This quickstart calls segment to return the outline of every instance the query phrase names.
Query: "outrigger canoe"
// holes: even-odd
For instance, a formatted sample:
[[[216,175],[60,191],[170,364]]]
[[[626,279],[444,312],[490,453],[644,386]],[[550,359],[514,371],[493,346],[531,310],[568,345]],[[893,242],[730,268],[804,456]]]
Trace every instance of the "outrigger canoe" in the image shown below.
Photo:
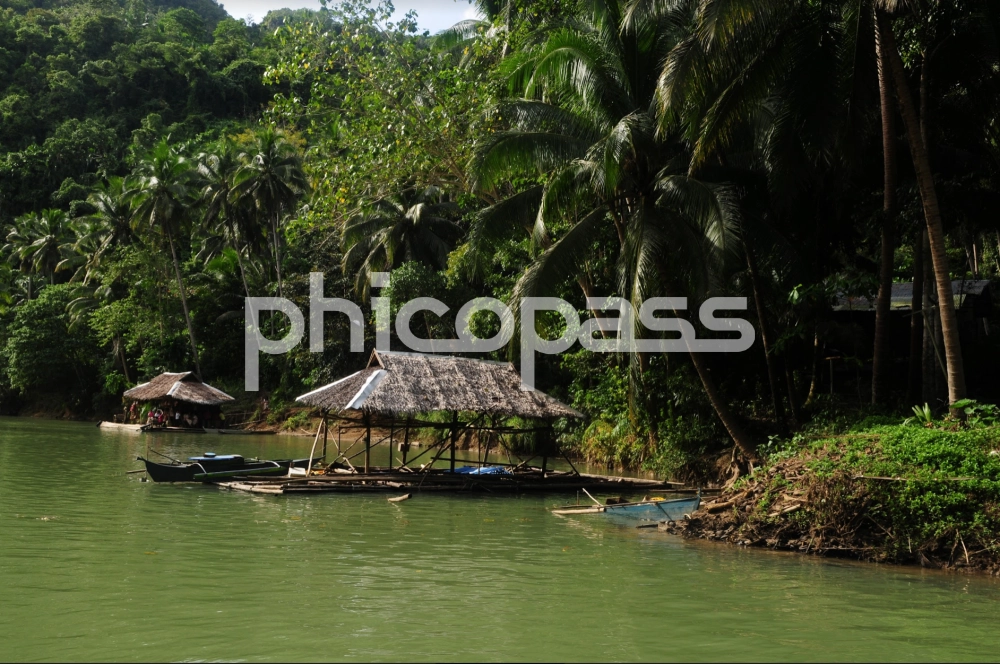
[[[553,514],[561,515],[602,514],[616,521],[625,522],[644,521],[648,522],[679,521],[685,516],[695,512],[700,506],[701,499],[700,494],[694,497],[669,500],[657,499],[644,500],[638,502],[603,505],[585,505],[560,507],[552,510]]]
[[[136,458],[144,463],[148,476],[155,482],[208,482],[239,477],[263,475],[281,475],[289,473],[289,467],[304,468],[309,464],[309,459],[265,460],[247,460],[239,455],[217,455],[207,452],[204,456],[188,458],[189,463],[177,463],[163,464],[150,461],[142,457]],[[313,459],[314,463],[321,459]]]

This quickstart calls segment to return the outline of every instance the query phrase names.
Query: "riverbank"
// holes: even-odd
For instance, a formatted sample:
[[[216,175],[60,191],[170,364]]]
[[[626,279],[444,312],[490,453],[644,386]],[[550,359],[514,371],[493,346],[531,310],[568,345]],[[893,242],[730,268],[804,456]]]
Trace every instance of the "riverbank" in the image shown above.
[[[825,556],[839,556],[863,560],[959,570],[977,570],[1000,576],[1000,426],[960,429],[955,425],[862,425],[846,433],[796,437],[781,450],[771,454],[764,465],[726,487],[719,497],[708,501],[689,520],[669,526],[668,530],[684,537],[723,541],[746,547],[762,547]]]

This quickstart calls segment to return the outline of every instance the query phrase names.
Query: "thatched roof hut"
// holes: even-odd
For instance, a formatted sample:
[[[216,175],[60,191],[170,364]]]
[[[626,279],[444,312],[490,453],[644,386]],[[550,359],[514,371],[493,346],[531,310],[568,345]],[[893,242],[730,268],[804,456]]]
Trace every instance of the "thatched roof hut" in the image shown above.
[[[235,400],[231,396],[201,381],[191,371],[181,373],[164,373],[157,376],[148,382],[137,386],[124,392],[124,397],[137,401],[156,401],[168,399],[205,406],[214,406]]]
[[[584,417],[581,413],[537,390],[529,392],[520,390],[520,376],[510,363],[486,361],[459,357],[402,352],[373,351],[367,368],[297,398],[298,402],[333,412],[353,411],[380,416],[407,416],[440,411],[465,411],[488,415],[537,419],[554,419],[564,417]]]
[[[975,317],[988,317],[992,312],[992,303],[991,282],[987,280],[952,280],[955,309],[959,311],[971,311]],[[848,296],[841,293],[832,307],[835,312],[851,311],[856,312],[874,312],[876,308],[876,299],[862,296]],[[893,283],[891,289],[890,307],[891,311],[909,312],[912,306],[913,282]]]

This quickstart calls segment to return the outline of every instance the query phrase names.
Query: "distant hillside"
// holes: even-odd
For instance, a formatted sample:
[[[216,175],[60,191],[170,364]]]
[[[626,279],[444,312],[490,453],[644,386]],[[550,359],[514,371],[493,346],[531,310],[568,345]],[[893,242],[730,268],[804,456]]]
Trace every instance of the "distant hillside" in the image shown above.
[[[118,2],[51,0],[0,0],[0,79],[0,224],[26,212],[54,206],[67,208],[84,197],[85,191],[106,177],[126,172],[128,161],[164,136],[180,141],[239,127],[256,118],[276,91],[263,86],[262,73],[273,57],[266,44],[271,32],[230,18],[214,0],[132,0]]]
[[[12,9],[16,12],[25,13],[32,9],[55,10],[81,6],[99,8],[105,10],[109,7],[116,5],[122,10],[126,10],[130,3],[121,0],[95,3],[84,0],[0,0],[0,8],[7,9]],[[182,8],[189,9],[199,14],[212,29],[221,21],[229,17],[224,8],[213,0],[151,0],[150,4],[155,11],[168,11],[172,9]]]

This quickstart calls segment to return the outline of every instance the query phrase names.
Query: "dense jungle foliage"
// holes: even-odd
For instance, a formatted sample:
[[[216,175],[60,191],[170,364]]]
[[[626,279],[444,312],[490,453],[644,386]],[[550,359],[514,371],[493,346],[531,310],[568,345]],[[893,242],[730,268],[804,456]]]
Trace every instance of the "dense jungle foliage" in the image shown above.
[[[710,337],[693,313],[708,296],[745,297],[757,342],[744,353],[593,353],[579,348],[539,359],[539,386],[589,414],[586,423],[566,425],[562,440],[595,461],[667,471],[735,445],[746,460],[821,412],[854,407],[902,416],[918,404],[939,415],[953,405],[995,400],[998,335],[991,283],[1000,271],[998,104],[1000,100],[1000,8],[988,0],[669,0],[482,0],[481,16],[435,36],[418,31],[414,15],[393,21],[392,5],[350,0],[321,9],[272,12],[257,25],[233,19],[211,0],[0,0],[0,412],[104,416],[119,409],[121,391],[160,372],[191,369],[231,393],[242,393],[244,296],[285,296],[307,311],[310,271],[324,272],[326,297],[351,297],[369,314],[370,273],[391,270],[394,308],[415,296],[436,297],[455,309],[474,296],[493,296],[515,306],[525,296],[559,296],[587,315],[618,316],[586,298],[618,295],[636,306],[652,297],[687,297],[675,312]],[[368,356],[349,352],[346,318],[330,314],[322,353],[310,353],[307,340],[285,356],[261,356],[261,392],[275,407],[363,365]],[[454,337],[455,319],[424,313],[413,327],[433,339]],[[258,323],[271,339],[284,335],[288,319],[265,313]],[[500,327],[496,318],[480,313],[472,328],[485,337]],[[559,335],[557,316],[538,319],[541,334]],[[516,359],[516,344],[492,357]]]

